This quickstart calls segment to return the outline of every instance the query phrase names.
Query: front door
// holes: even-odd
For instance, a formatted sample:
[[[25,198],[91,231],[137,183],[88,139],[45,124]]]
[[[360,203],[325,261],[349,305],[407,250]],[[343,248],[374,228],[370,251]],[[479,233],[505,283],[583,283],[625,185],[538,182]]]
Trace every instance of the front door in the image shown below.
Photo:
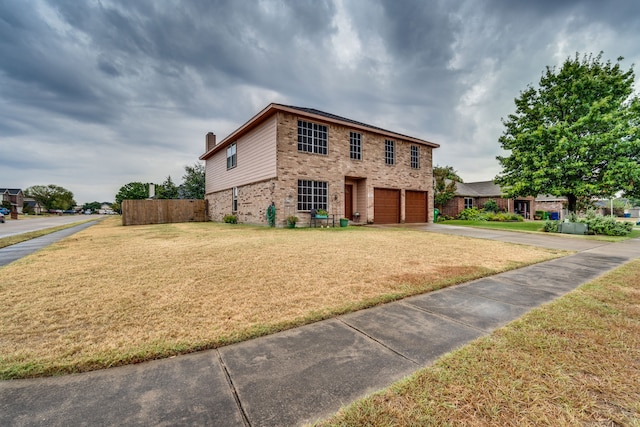
[[[353,211],[353,185],[349,184],[345,184],[345,211],[344,216],[345,218],[352,219]]]

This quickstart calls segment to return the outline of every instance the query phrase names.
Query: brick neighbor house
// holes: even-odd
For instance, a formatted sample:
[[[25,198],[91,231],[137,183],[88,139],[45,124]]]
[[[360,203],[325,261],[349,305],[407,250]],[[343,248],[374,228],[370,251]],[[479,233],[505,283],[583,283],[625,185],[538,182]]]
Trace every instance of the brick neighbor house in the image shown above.
[[[492,181],[481,181],[483,182],[462,183],[456,182],[456,193],[455,197],[445,204],[442,209],[442,214],[452,217],[456,217],[463,209],[475,207],[481,210],[485,203],[490,200],[494,200],[501,211],[516,213],[523,215],[524,219],[532,217],[531,212],[535,210],[535,199],[532,197],[504,198],[501,188]]]
[[[558,217],[563,217],[563,212],[567,201],[566,197],[559,197],[548,195],[540,195],[536,197],[526,197],[506,198],[501,188],[492,181],[481,181],[483,182],[461,183],[456,183],[456,196],[444,205],[442,209],[442,214],[452,217],[456,217],[460,212],[466,208],[476,207],[481,210],[488,200],[494,200],[501,211],[516,213],[521,215],[527,219],[532,219],[536,211],[554,212],[558,214]]]
[[[432,150],[440,145],[428,141],[404,135],[313,109],[271,104],[218,143],[213,132],[206,135],[206,152],[199,158],[205,161],[206,175],[205,198],[208,202],[208,215],[211,220],[222,221],[226,214],[235,214],[241,223],[267,224],[266,211],[273,202],[277,210],[276,225],[284,226],[288,215],[298,216],[300,225],[310,224],[310,209],[325,209],[337,219],[345,217],[354,222],[377,223],[427,222],[433,220],[433,191]]]
[[[5,201],[10,203],[12,207],[11,210],[21,214],[23,209],[24,199],[24,195],[21,189],[9,188],[0,188],[0,202]]]

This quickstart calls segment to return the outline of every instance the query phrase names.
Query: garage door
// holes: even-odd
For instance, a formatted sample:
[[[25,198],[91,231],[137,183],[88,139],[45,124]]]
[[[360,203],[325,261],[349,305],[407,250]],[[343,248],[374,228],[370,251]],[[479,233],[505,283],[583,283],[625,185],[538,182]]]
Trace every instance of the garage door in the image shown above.
[[[380,224],[400,223],[400,190],[374,188],[374,223]]]
[[[427,192],[421,191],[411,191],[407,190],[405,193],[406,200],[405,213],[405,223],[423,223],[428,222],[427,197]]]

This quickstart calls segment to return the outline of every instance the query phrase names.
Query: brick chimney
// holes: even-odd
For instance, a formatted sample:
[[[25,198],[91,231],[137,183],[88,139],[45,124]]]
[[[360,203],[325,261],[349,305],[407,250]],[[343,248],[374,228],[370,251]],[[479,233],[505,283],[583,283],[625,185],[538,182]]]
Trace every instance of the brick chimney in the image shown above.
[[[206,151],[204,152],[207,152],[214,148],[214,147],[216,144],[216,136],[214,133],[210,132],[206,134]]]

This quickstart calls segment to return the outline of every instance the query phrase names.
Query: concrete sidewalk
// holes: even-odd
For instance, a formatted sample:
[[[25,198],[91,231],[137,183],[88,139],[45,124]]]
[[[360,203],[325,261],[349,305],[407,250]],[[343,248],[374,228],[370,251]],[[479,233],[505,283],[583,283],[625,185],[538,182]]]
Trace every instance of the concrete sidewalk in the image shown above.
[[[0,267],[8,264],[14,261],[32,253],[42,248],[78,232],[93,225],[101,219],[98,219],[87,222],[62,230],[9,246],[0,249]],[[35,231],[43,228],[37,228],[29,231]],[[63,224],[51,225],[56,226]]]
[[[342,406],[394,382],[431,363],[443,354],[492,331],[521,316],[532,308],[552,300],[612,269],[640,256],[640,238],[615,244],[591,243],[591,247],[571,256],[512,271],[257,339],[213,350],[135,365],[61,377],[0,382],[0,424],[17,426],[118,425],[294,426],[311,422],[331,415]],[[520,238],[512,235],[527,233],[509,233],[506,238]]]

